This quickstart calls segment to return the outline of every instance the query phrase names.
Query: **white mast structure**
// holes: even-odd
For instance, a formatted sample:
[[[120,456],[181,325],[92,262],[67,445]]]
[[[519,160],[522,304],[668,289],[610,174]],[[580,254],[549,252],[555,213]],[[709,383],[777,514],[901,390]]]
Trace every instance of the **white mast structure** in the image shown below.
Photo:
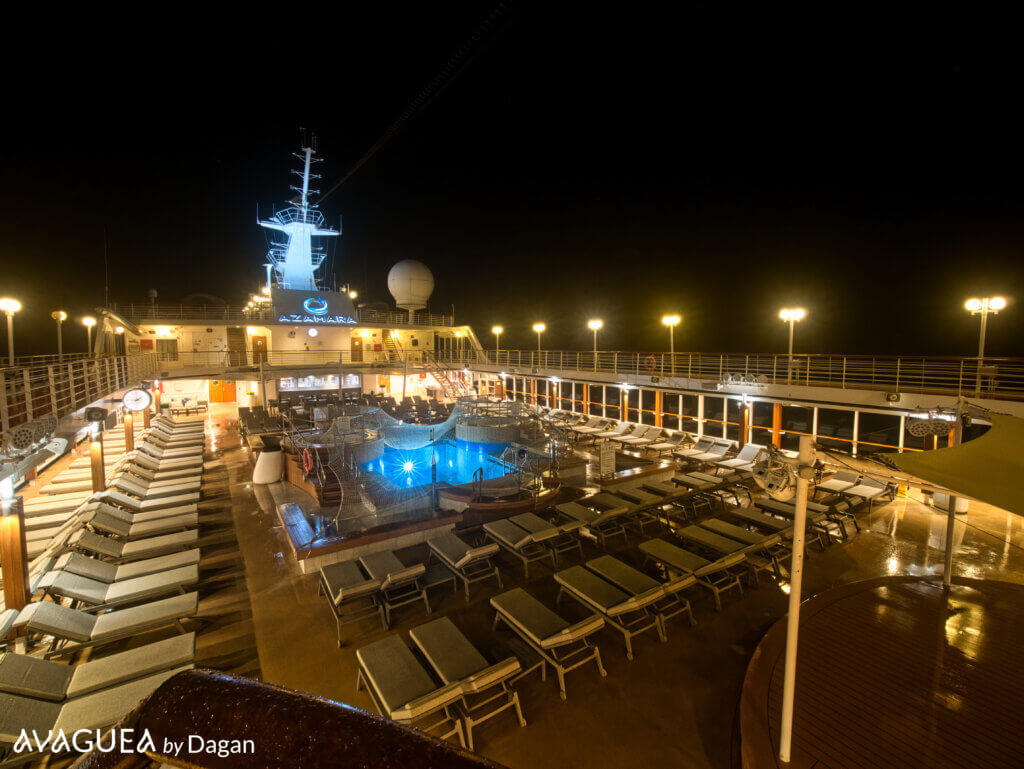
[[[301,290],[318,290],[315,272],[323,262],[326,252],[322,246],[314,246],[313,238],[337,236],[339,231],[322,227],[325,219],[316,205],[309,202],[309,195],[319,192],[309,188],[310,179],[320,179],[319,175],[310,173],[311,163],[317,160],[312,147],[304,147],[302,153],[294,156],[304,161],[303,170],[292,170],[303,179],[301,188],[292,186],[292,190],[301,194],[299,202],[275,214],[267,221],[258,221],[262,227],[284,233],[288,238],[287,244],[272,245],[267,256],[277,278],[277,286],[282,289]]]

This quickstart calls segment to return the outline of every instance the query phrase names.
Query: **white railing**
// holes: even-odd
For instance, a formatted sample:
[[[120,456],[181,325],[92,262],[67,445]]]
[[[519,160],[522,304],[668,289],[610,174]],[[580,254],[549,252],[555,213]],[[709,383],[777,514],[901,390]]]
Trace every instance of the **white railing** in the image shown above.
[[[0,369],[0,428],[4,433],[12,426],[50,415],[60,418],[115,391],[135,384],[154,375],[158,367],[156,353],[127,356],[65,356],[65,362],[40,363]]]
[[[454,368],[476,365],[510,369],[509,373],[528,374],[534,370],[613,374],[642,377],[687,378],[727,383],[784,384],[851,389],[870,389],[897,392],[918,392],[1012,399],[1024,398],[1024,358],[975,358],[836,355],[741,354],[609,352],[516,350],[484,351],[467,350],[463,355],[451,357],[446,362]]]
[[[130,304],[111,304],[110,309],[124,319],[132,323],[276,323],[277,315],[268,302],[251,308],[232,306],[193,306],[177,304]],[[410,322],[410,314],[405,311],[385,311],[368,308],[357,308],[355,317],[360,324],[389,327],[454,326],[454,319],[451,315],[414,311]]]

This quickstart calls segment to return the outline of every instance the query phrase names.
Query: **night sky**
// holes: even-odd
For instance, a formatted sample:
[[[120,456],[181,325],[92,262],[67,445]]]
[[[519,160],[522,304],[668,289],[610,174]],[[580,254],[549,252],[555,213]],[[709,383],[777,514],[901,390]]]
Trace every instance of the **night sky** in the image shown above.
[[[784,352],[787,328],[776,316],[780,306],[803,305],[810,315],[797,329],[798,351],[843,353],[974,355],[978,321],[961,308],[970,295],[1003,294],[1012,305],[989,323],[989,354],[1022,355],[1024,243],[1020,57],[1002,36],[1014,26],[994,16],[939,15],[933,7],[901,16],[862,5],[770,16],[734,5],[695,5],[668,17],[656,5],[512,3],[469,66],[321,208],[330,222],[344,217],[344,234],[333,257],[338,283],[351,282],[364,299],[387,301],[386,272],[399,258],[419,258],[433,270],[437,285],[430,307],[473,325],[486,346],[494,323],[505,326],[502,346],[534,347],[533,321],[546,321],[545,348],[589,348],[588,317],[602,317],[604,349],[668,349],[661,314],[678,311],[677,351]],[[34,38],[7,47],[0,195],[0,292],[26,304],[15,321],[19,355],[55,351],[51,310],[64,307],[76,317],[103,302],[103,242],[107,239],[111,301],[144,301],[150,287],[167,303],[201,292],[242,304],[261,276],[267,241],[255,218],[284,203],[301,126],[318,133],[324,191],[366,152],[494,8],[492,1],[309,11],[308,49],[295,48],[303,20],[282,15],[245,19],[262,25],[244,32],[237,19],[165,19],[146,23],[137,36],[72,27],[49,35],[45,57]],[[66,329],[66,349],[85,348],[84,328],[75,322]]]

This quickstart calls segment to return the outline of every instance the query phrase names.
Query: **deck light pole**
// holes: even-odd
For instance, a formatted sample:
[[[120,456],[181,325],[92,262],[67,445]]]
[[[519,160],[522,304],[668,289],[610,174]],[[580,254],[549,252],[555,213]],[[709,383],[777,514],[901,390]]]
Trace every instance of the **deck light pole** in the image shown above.
[[[537,349],[538,355],[538,365],[540,365],[540,358],[542,349],[541,342],[541,335],[546,329],[546,324],[543,322],[538,322],[533,324],[532,329],[537,335],[538,345]]]
[[[805,310],[801,308],[784,308],[779,313],[780,319],[789,324],[789,340],[788,363],[787,384],[791,384],[794,364],[793,352],[794,342],[794,331],[795,323],[803,319],[806,314]]]
[[[495,336],[496,344],[496,349],[495,363],[497,365],[500,351],[500,336],[503,332],[503,327],[499,325],[494,325],[491,330]]]
[[[681,322],[681,317],[676,314],[663,316],[661,320],[662,324],[668,327],[670,338],[670,359],[671,373],[674,377],[675,372],[674,357],[674,327]]]
[[[63,362],[62,337],[62,324],[67,318],[67,313],[62,310],[56,310],[51,313],[51,317],[56,321],[57,329],[57,340],[58,362]]]
[[[96,324],[96,318],[90,316],[86,316],[81,319],[82,324],[87,328],[87,347],[90,355],[92,352],[92,344],[91,340],[92,334],[92,329]]]
[[[987,324],[987,314],[996,314],[1007,306],[1007,301],[1002,297],[997,297],[971,298],[965,302],[965,308],[973,315],[980,315],[980,325],[978,359],[977,365],[976,396],[980,398],[981,380]]]
[[[588,328],[593,331],[594,345],[594,371],[597,371],[598,352],[597,341],[597,336],[598,332],[603,326],[603,321],[600,319],[590,319],[587,324]]]
[[[13,321],[14,315],[21,310],[22,306],[18,300],[10,298],[2,298],[0,301],[0,309],[6,313],[7,319],[8,343],[8,351],[9,365],[14,366],[14,350]]]

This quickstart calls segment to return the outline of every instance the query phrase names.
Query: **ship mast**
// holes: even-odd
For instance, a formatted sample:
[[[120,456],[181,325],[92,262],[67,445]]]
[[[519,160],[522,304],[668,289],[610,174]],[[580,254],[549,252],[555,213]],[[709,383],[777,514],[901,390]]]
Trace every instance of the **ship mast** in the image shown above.
[[[316,270],[320,267],[326,255],[323,246],[314,242],[314,238],[338,236],[338,231],[323,227],[324,219],[316,204],[310,202],[309,197],[319,191],[310,188],[310,180],[320,179],[320,175],[311,172],[312,163],[319,161],[312,146],[306,146],[295,157],[304,163],[302,169],[292,171],[302,179],[301,187],[291,186],[292,190],[300,193],[298,204],[294,203],[267,220],[259,221],[260,226],[287,235],[287,243],[274,243],[269,249],[268,260],[277,278],[276,286],[283,289],[302,290],[317,290]]]

